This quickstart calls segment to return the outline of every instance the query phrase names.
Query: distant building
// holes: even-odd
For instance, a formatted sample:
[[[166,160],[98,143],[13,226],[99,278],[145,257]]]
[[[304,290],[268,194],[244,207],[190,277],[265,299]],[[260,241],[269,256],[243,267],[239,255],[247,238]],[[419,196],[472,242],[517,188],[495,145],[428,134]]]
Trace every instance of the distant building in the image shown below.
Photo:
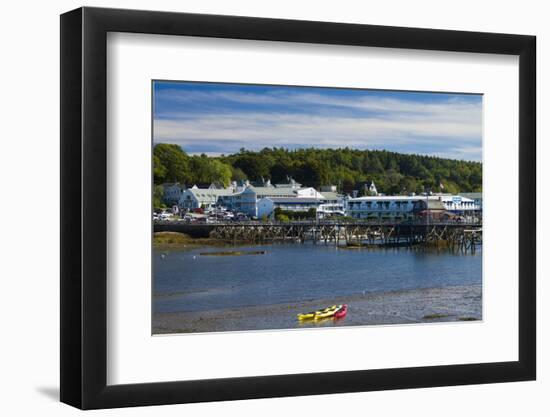
[[[178,204],[179,201],[183,193],[186,188],[185,185],[178,183],[166,183],[162,184],[163,190],[163,199],[164,203],[168,206],[172,206]]]
[[[344,205],[342,200],[336,203],[329,202],[331,203],[326,203],[320,204],[317,208],[317,218],[322,219],[327,217],[336,216],[344,216],[345,214]]]
[[[474,201],[474,203],[478,206],[480,211],[484,210],[483,209],[482,205],[483,201],[483,193],[481,192],[472,192],[470,193],[460,193],[461,196]]]
[[[414,202],[413,207],[413,215],[418,218],[427,218],[431,220],[438,221],[451,219],[455,215],[450,212],[446,210],[445,204],[438,198],[430,198],[428,199],[421,199]]]
[[[305,188],[301,188],[296,190],[296,195],[299,197],[307,198],[324,199],[324,194],[321,193],[314,188],[312,187],[307,187]]]
[[[372,180],[368,190],[370,194],[370,195],[375,196],[379,195],[378,194],[378,192],[374,183]]]
[[[290,188],[297,189],[301,188],[302,184],[298,183],[292,178],[289,176],[287,176],[287,182],[285,183],[278,183],[274,185],[278,188]]]
[[[344,196],[334,191],[324,191],[320,194],[322,194],[322,200],[323,200],[325,204],[338,204],[342,205],[343,203]]]
[[[186,189],[181,196],[178,203],[179,207],[185,209],[210,208],[215,206],[220,198],[221,197],[230,195],[234,193],[233,188],[222,189],[214,188],[200,188],[195,185],[191,188]]]
[[[257,193],[255,187],[249,186],[241,190],[239,189],[234,192],[222,196],[218,199],[217,204],[238,212],[241,212],[249,216],[253,217],[257,216],[257,209],[256,205],[257,199]]]
[[[257,204],[257,217],[271,216],[276,208],[280,208],[281,210],[297,212],[306,212],[313,208],[313,209],[317,209],[321,203],[319,199],[303,197],[267,197],[259,200]]]
[[[358,219],[381,219],[404,220],[413,218],[422,214],[422,210],[426,210],[430,212],[434,210],[434,215],[440,211],[455,215],[468,215],[475,216],[481,213],[481,207],[476,204],[474,200],[462,196],[446,194],[422,196],[384,196],[380,195],[346,199],[345,204],[345,209],[346,215]]]
[[[287,183],[279,183],[274,186],[269,180],[262,182],[263,186],[255,186],[246,181],[243,188],[237,187],[234,192],[220,197],[217,203],[231,210],[241,212],[251,217],[261,217],[265,215],[271,215],[275,207],[286,205],[286,209],[298,211],[302,211],[302,205],[298,201],[304,202],[308,199],[313,199],[317,203],[307,202],[308,209],[323,203],[328,202],[324,195],[320,193],[313,187],[302,187],[302,185],[289,177]],[[272,199],[267,202],[266,199]],[[286,201],[289,203],[282,203]]]
[[[441,200],[447,210],[455,214],[464,215],[476,215],[482,213],[481,197],[481,193],[465,193],[468,194],[479,194],[478,200],[470,198],[463,194],[457,195],[442,195]]]
[[[337,186],[335,185],[324,185],[320,187],[320,192],[331,192],[336,193],[337,191]]]
[[[404,196],[365,196],[367,197],[350,198],[345,201],[344,208],[347,216],[357,219],[370,219],[374,220],[387,219],[407,219],[413,217],[412,211],[415,203],[420,197]]]

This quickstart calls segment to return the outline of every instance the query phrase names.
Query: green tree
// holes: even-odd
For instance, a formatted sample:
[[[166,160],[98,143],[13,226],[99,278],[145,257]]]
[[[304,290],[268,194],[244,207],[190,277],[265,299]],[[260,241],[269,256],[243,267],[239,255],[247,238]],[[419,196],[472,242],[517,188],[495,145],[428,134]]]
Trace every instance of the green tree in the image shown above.
[[[379,192],[387,194],[403,194],[424,192],[427,187],[438,192],[440,183],[444,184],[446,192],[454,193],[482,190],[482,164],[478,162],[455,160],[420,155],[400,154],[395,152],[371,150],[356,150],[348,148],[330,149],[311,148],[291,150],[283,148],[265,148],[257,152],[242,149],[236,154],[214,157],[203,155],[190,157],[177,145],[157,144],[155,148],[153,157],[154,179],[156,184],[177,181],[188,184],[214,182],[226,185],[232,180],[249,179],[253,181],[269,178],[274,184],[286,181],[288,175],[306,186],[337,185],[340,192],[351,194],[353,190],[361,191],[362,184],[373,179]]]
[[[157,184],[163,183],[166,177],[167,169],[162,163],[158,155],[154,154],[153,155],[153,167],[154,183]]]
[[[185,183],[190,180],[189,163],[189,158],[179,145],[160,143],[155,146],[153,152],[154,177],[159,183],[166,182],[178,182]]]
[[[153,190],[153,208],[165,208],[166,206],[164,203],[163,199],[164,193],[164,189],[162,185],[154,185]]]

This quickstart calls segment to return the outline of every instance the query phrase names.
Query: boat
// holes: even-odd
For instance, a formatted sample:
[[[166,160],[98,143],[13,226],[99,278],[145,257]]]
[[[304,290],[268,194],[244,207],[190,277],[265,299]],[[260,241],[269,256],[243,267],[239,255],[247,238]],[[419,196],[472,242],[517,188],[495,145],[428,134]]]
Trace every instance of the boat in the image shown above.
[[[313,311],[308,313],[298,314],[297,316],[299,320],[306,320],[313,319],[315,316],[316,311]]]
[[[334,314],[342,308],[342,304],[338,306],[333,306],[315,314],[315,320],[321,319],[334,316]]]
[[[343,318],[346,316],[348,307],[345,303],[341,308],[334,313],[334,318],[338,319]]]
[[[329,317],[334,314],[334,312],[338,310],[341,306],[338,306],[334,305],[326,308],[324,309],[296,315],[300,321],[301,320],[307,320],[320,318]]]

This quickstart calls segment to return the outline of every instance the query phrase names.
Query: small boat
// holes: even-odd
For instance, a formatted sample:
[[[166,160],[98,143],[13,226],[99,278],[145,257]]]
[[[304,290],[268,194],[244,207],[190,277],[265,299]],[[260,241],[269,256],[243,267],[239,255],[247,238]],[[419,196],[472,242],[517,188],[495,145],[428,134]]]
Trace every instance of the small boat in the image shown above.
[[[297,316],[299,320],[307,320],[321,318],[328,317],[334,314],[334,312],[338,310],[340,306],[339,306],[333,305],[335,306],[328,307],[324,309],[310,312],[301,314],[298,314]]]
[[[334,313],[334,318],[338,319],[343,318],[346,316],[348,307],[345,303],[341,308]]]

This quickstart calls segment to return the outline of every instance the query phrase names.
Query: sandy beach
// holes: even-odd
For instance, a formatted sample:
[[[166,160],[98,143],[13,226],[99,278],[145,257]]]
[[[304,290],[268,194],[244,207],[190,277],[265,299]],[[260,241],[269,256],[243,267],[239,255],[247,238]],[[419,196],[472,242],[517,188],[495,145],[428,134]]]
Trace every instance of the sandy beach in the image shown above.
[[[481,284],[449,287],[395,291],[305,301],[299,302],[246,307],[237,309],[225,309],[183,313],[155,313],[153,317],[152,330],[154,334],[189,333],[276,329],[289,329],[315,327],[402,324],[482,320],[482,289]],[[295,318],[298,314],[334,304],[348,304],[348,315],[340,320],[330,319],[300,322]]]

